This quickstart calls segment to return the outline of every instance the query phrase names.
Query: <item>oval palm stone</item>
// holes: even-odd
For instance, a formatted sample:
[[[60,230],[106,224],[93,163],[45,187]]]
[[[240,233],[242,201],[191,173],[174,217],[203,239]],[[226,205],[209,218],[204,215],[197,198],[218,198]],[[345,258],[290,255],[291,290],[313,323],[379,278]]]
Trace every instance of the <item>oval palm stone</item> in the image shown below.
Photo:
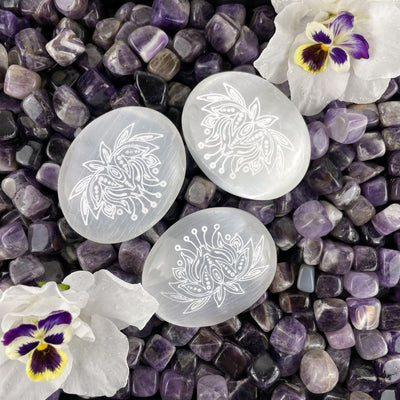
[[[160,305],[158,312],[159,317],[173,324],[186,327],[198,327],[218,324],[242,312],[255,303],[267,289],[272,281],[276,268],[276,248],[271,236],[263,224],[252,215],[242,210],[231,208],[211,208],[193,213],[178,221],[163,234],[151,250],[145,262],[142,278],[142,283],[145,289],[156,298]]]
[[[128,240],[138,236],[148,230],[164,216],[176,198],[182,186],[186,165],[185,149],[180,134],[170,120],[160,113],[151,109],[140,107],[124,107],[109,112],[96,119],[84,128],[73,142],[66,154],[62,164],[59,177],[58,193],[61,208],[70,226],[83,237],[99,243],[116,243]]]
[[[245,198],[263,200],[278,198],[295,188],[306,173],[310,158],[311,147],[308,129],[300,113],[291,101],[269,82],[257,76],[241,72],[224,72],[210,76],[199,83],[189,95],[184,108],[182,118],[183,133],[189,150],[198,165],[211,181],[229,193]]]

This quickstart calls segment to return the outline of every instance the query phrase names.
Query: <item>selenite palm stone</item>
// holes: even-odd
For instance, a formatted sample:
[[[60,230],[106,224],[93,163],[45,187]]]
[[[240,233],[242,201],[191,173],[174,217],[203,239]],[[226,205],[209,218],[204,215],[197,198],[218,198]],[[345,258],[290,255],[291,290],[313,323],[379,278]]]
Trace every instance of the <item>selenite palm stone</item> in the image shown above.
[[[172,123],[162,114],[149,108],[139,107],[124,107],[109,112],[96,119],[86,126],[73,142],[66,154],[60,170],[58,192],[61,208],[70,226],[83,237],[99,243],[116,243],[128,240],[138,236],[148,230],[164,216],[178,195],[184,179],[186,160],[184,147],[180,134]]]
[[[286,194],[298,184],[306,173],[310,158],[311,151],[309,134],[306,124],[294,104],[269,82],[257,76],[241,72],[224,72],[210,76],[199,83],[190,94],[184,108],[182,118],[183,133],[189,150],[198,165],[208,178],[225,191],[244,198],[262,200],[274,199]]]
[[[178,221],[163,234],[151,250],[145,262],[142,278],[142,283],[145,289],[159,301],[158,317],[176,325],[187,327],[201,327],[220,323],[244,311],[258,300],[267,289],[272,281],[276,270],[276,249],[273,239],[263,224],[252,215],[242,210],[231,208],[211,208],[193,213]]]

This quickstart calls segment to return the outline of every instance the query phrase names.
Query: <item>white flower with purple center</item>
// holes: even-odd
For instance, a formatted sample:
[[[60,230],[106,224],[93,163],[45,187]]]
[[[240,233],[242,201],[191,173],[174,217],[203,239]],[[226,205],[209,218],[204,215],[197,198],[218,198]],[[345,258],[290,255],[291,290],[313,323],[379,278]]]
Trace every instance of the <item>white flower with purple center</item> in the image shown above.
[[[400,75],[400,30],[397,23],[400,18],[399,0],[375,0],[355,1],[351,0],[271,0],[278,14],[275,20],[276,32],[254,65],[263,77],[276,84],[281,84],[288,81],[292,100],[304,115],[314,115],[321,111],[332,101],[338,99],[343,101],[364,104],[372,103],[379,99],[388,87],[390,79]]]
[[[74,272],[63,281],[64,291],[54,282],[46,283],[42,288],[19,285],[10,288],[0,295],[0,399],[17,400],[26,398],[28,392],[30,400],[44,400],[60,388],[65,392],[89,397],[112,396],[127,383],[129,372],[127,363],[128,339],[120,330],[132,325],[142,329],[157,309],[158,302],[144,290],[141,285],[127,284],[104,269],[93,274],[85,271]]]

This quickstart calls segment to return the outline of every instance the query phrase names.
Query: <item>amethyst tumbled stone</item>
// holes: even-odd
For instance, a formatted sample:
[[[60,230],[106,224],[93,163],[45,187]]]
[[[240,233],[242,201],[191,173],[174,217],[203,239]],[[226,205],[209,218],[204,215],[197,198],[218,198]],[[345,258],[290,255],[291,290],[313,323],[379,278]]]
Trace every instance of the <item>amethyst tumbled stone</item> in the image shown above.
[[[388,186],[387,182],[385,178],[380,176],[365,182],[361,185],[362,193],[369,201],[373,206],[380,206],[386,204],[388,201]]]
[[[44,89],[37,89],[30,94],[23,100],[22,104],[22,108],[26,115],[30,118],[40,127],[45,127],[49,125],[55,116],[50,98],[48,92]]]
[[[321,271],[337,274],[343,275],[349,272],[353,263],[354,257],[354,251],[352,247],[343,243],[335,242],[329,240],[325,240],[322,258],[319,267]]]
[[[187,28],[189,29],[184,29],[177,32],[173,39],[172,45],[173,49],[180,58],[182,62],[189,63],[193,62],[205,51],[206,47],[206,42],[205,37],[203,32],[199,30],[191,28]]]
[[[116,35],[120,28],[122,24],[118,19],[114,18],[107,18],[100,21],[96,24],[96,28],[93,34],[92,39],[94,43],[102,49],[107,50],[111,46],[114,41]]]
[[[149,365],[158,371],[163,371],[171,359],[175,352],[175,346],[168,340],[161,336],[156,334],[149,339],[147,343],[144,351],[142,356],[144,361]]]
[[[271,345],[279,351],[289,354],[293,355],[301,352],[304,346],[306,338],[306,328],[296,319],[292,317],[288,316],[281,319],[275,327],[271,335],[270,340]]]
[[[327,213],[325,209],[319,201],[313,200],[303,204],[294,212],[293,217],[293,221],[297,231],[305,238],[316,238],[324,236],[328,234],[333,228],[333,224],[329,221]]]
[[[12,222],[0,228],[0,260],[14,259],[15,258],[24,255],[28,250],[28,241],[25,233],[22,226],[19,222]]]
[[[117,77],[122,76],[131,75],[137,70],[141,68],[142,64],[138,57],[134,54],[126,43],[122,41],[116,41],[104,55],[103,59],[103,63],[107,70]]]
[[[249,369],[249,374],[251,378],[255,385],[261,389],[266,389],[270,387],[279,379],[280,375],[280,369],[275,361],[271,357],[268,353],[261,353],[254,357],[252,364]],[[241,399],[242,397],[237,398]],[[285,369],[282,370],[285,371]]]
[[[45,216],[52,204],[49,198],[47,197],[32,185],[28,185],[21,188],[15,195],[12,200],[15,207],[23,216],[33,221],[39,220]]]
[[[132,372],[131,377],[131,392],[133,396],[142,397],[150,397],[156,394],[158,390],[159,386],[159,375],[158,371],[151,367],[141,365],[136,367]]]
[[[316,322],[319,329],[323,332],[329,332],[336,331],[344,327],[347,322],[348,316],[348,308],[346,303],[344,300],[335,298],[327,298],[325,299],[320,299],[315,301],[313,305],[315,317]]]
[[[194,69],[195,75],[196,80],[199,82],[207,77],[211,75],[223,71],[223,59],[219,54],[211,52],[203,55],[198,58],[195,63]]]
[[[115,250],[111,244],[100,244],[87,240],[80,244],[77,249],[77,257],[80,265],[82,269],[93,273],[98,270],[109,266],[112,262],[116,260],[117,256]]]
[[[37,172],[36,176],[36,180],[43,185],[52,190],[56,191],[58,184],[58,178],[60,167],[57,163],[47,162],[41,166]]]
[[[343,283],[344,287],[353,297],[360,298],[367,298],[376,296],[378,292],[379,288],[379,283],[377,274],[374,272],[361,272],[351,271],[344,275],[343,279]]]
[[[88,0],[54,0],[55,6],[59,12],[67,17],[74,19],[78,19],[82,18],[85,14],[88,6]]]
[[[190,6],[189,0],[154,0],[152,5],[151,20],[151,25],[170,31],[173,31],[184,28],[189,22]]]
[[[233,46],[228,52],[228,57],[234,65],[239,65],[250,64],[258,57],[259,53],[259,44],[258,39],[255,33],[246,26],[242,26],[240,32],[239,36],[236,42]]]
[[[55,7],[53,0],[22,0],[19,2],[19,9],[22,15],[32,17],[36,22],[40,24],[51,25],[56,25],[59,19],[59,16]],[[4,3],[3,8],[6,3]]]
[[[306,181],[311,189],[315,194],[324,195],[330,194],[336,192],[342,188],[343,184],[343,177],[341,172],[339,168],[334,165],[327,157],[323,157],[316,160],[312,161],[311,165],[306,175]]]
[[[355,345],[355,339],[351,325],[347,322],[344,327],[336,331],[329,332],[325,332],[325,336],[330,346],[334,349],[340,350],[350,348]]]
[[[215,357],[213,361],[215,366],[220,370],[234,379],[239,378],[244,372],[250,361],[245,351],[238,346],[228,341],[224,342],[219,352]]]
[[[207,375],[200,378],[197,383],[197,400],[228,400],[228,390],[226,381],[223,377],[216,375]]]
[[[40,277],[45,273],[45,269],[43,265],[38,258],[32,255],[18,257],[9,263],[9,269],[10,277],[15,286],[16,285],[26,283],[34,280]]]
[[[142,272],[144,263],[147,256],[151,248],[150,244],[146,241],[138,238],[123,242],[119,248],[118,257],[119,264],[122,270],[130,273],[139,274]]]
[[[379,300],[375,298],[359,299],[350,297],[346,299],[349,311],[349,315],[351,322],[355,329],[362,330],[370,330],[378,328],[381,309],[381,304]]]
[[[376,329],[360,331],[355,329],[354,331],[355,339],[355,343],[356,349],[360,357],[365,360],[375,360],[386,355],[388,352],[387,344],[379,330]]]
[[[163,372],[161,376],[160,387],[160,392],[162,400],[191,400],[193,395],[194,387],[194,378],[191,376],[184,376],[174,371],[168,369]]]
[[[366,116],[356,111],[342,108],[329,108],[325,117],[325,124],[327,127],[327,133],[330,138],[340,143],[345,143],[345,144],[357,142],[364,134],[366,129],[368,120]]]
[[[320,158],[326,154],[328,150],[329,146],[329,138],[327,134],[327,129],[325,125],[320,121],[312,121],[308,126],[310,136],[311,146],[311,158],[312,160]]]
[[[375,215],[372,219],[372,223],[377,232],[383,235],[387,235],[394,232],[400,228],[400,204],[394,203],[384,209]]]
[[[21,66],[17,65],[11,65],[7,70],[4,83],[4,93],[11,97],[22,100],[28,95],[35,90],[40,88],[41,84],[41,77],[35,72]]]
[[[39,255],[46,255],[55,253],[60,251],[62,247],[62,242],[58,228],[56,223],[51,221],[38,221],[30,225],[28,229],[28,237],[29,249],[32,254]]]

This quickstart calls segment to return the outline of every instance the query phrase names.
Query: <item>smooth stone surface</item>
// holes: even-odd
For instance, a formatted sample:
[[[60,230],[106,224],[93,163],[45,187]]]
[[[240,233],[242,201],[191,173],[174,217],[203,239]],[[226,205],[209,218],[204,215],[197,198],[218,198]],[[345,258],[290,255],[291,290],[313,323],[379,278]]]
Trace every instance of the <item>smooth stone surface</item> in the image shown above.
[[[55,116],[49,94],[45,89],[39,89],[34,91],[26,97],[24,99],[21,104],[23,110],[28,117],[36,124],[40,127],[48,127]]]
[[[142,64],[138,57],[134,54],[128,45],[123,41],[119,40],[114,43],[106,52],[103,57],[103,63],[106,68],[113,74],[118,77],[122,76],[131,75],[137,70],[141,68]]]
[[[363,299],[359,299],[350,297],[346,299],[349,311],[349,315],[351,322],[355,329],[360,330],[370,330],[378,328],[380,315],[381,311],[381,304],[379,300],[375,298]]]
[[[346,325],[348,317],[348,308],[346,303],[344,300],[335,298],[328,298],[324,299],[315,300],[313,306],[316,322],[318,327],[322,332],[329,332],[336,331],[343,328]]]
[[[261,329],[265,332],[269,332],[273,330],[278,321],[282,318],[283,314],[281,309],[273,302],[269,300],[266,300],[250,312],[251,316]]]
[[[385,154],[386,150],[385,144],[382,136],[380,132],[366,132],[363,136],[355,145],[358,160],[365,161],[381,157]]]
[[[146,260],[141,282],[148,292],[158,299],[160,306],[158,314],[162,319],[177,325],[190,327],[215,325],[240,313],[255,303],[266,290],[273,279],[276,268],[276,251],[272,238],[262,223],[251,215],[241,210],[226,208],[212,208],[194,213],[180,220],[164,233],[152,249]],[[196,272],[190,272],[194,267]]]
[[[148,340],[142,356],[144,361],[153,368],[158,371],[164,370],[174,354],[176,349],[174,345],[166,339],[160,335],[156,334]]]
[[[303,262],[308,265],[318,265],[320,262],[323,250],[323,240],[320,238],[316,238],[314,239],[302,239],[298,244],[302,251]]]
[[[372,219],[372,223],[377,232],[383,235],[387,235],[396,231],[400,228],[400,204],[395,203],[390,205],[375,215]]]
[[[377,376],[373,364],[356,357],[353,357],[348,373],[347,386],[350,390],[366,392],[371,392],[376,389],[377,383]]]
[[[189,343],[189,348],[200,358],[205,361],[211,361],[216,355],[219,351],[223,343],[223,339],[209,328],[201,328],[198,332]]]
[[[269,289],[270,293],[277,293],[282,292],[290,288],[294,284],[295,276],[294,265],[284,262],[278,263],[274,278]]]
[[[213,361],[214,365],[221,371],[234,379],[238,379],[245,371],[250,361],[247,356],[246,352],[245,352],[238,346],[227,341],[223,343],[219,352],[216,356]]]
[[[373,206],[380,206],[386,204],[388,201],[388,186],[387,182],[385,178],[381,176],[370,180],[362,184],[361,187],[363,195],[366,197]]]
[[[194,70],[196,81],[199,82],[212,75],[223,71],[223,60],[220,54],[216,53],[210,52],[199,57],[196,61],[194,66]]]
[[[4,84],[4,93],[11,97],[22,100],[23,99],[35,90],[40,88],[41,84],[41,79],[40,75],[35,72],[21,66],[17,65],[11,65],[7,70],[5,77]]]
[[[306,328],[296,319],[292,317],[283,317],[278,323],[275,327],[271,335],[270,340],[271,345],[276,349],[281,352],[292,355],[297,354],[301,352],[304,346],[306,338]]]
[[[172,45],[175,52],[180,58],[182,62],[191,63],[195,61],[206,49],[207,44],[205,38],[204,33],[199,30],[191,28],[187,28],[189,29],[184,29],[177,32],[173,39]]]
[[[147,71],[162,78],[167,82],[174,78],[179,71],[181,66],[181,63],[177,55],[172,51],[166,48],[164,48],[157,53],[150,61],[147,67]]]
[[[354,258],[354,251],[351,246],[342,243],[325,240],[322,258],[319,266],[320,270],[325,272],[343,275],[349,272],[352,266]]]
[[[325,125],[320,121],[312,121],[308,126],[310,136],[311,146],[311,158],[312,160],[320,158],[326,154],[328,150],[329,146],[329,138],[327,134],[327,129]]]
[[[307,293],[312,293],[314,292],[315,284],[315,267],[303,264],[300,268],[298,277],[297,282],[297,289]]]
[[[366,330],[362,331],[354,330],[355,340],[355,346],[358,353],[361,358],[365,360],[375,360],[386,355],[388,351],[387,345],[385,340],[380,331],[376,329],[371,330]]]
[[[393,250],[391,249],[381,248],[377,249],[378,259],[378,264],[377,275],[379,279],[379,285],[383,287],[394,287],[398,284],[400,276],[400,251]]]
[[[122,24],[118,19],[114,18],[108,18],[101,20],[96,23],[96,27],[92,37],[93,42],[102,49],[107,50],[113,43],[116,35],[120,28]]]
[[[319,274],[316,283],[315,292],[318,298],[327,298],[340,296],[343,290],[343,282],[342,277],[338,275],[328,274]]]
[[[251,378],[255,385],[261,389],[265,389],[270,387],[279,379],[280,375],[280,370],[277,364],[271,357],[268,353],[261,353],[254,358],[252,363],[249,369],[249,374]]]
[[[351,271],[343,276],[343,283],[344,287],[353,297],[360,298],[366,298],[373,297],[377,295],[379,290],[379,283],[377,274],[374,272],[361,272]]]
[[[12,200],[15,207],[23,216],[33,221],[39,220],[44,217],[47,213],[52,204],[49,198],[41,193],[38,189],[31,185],[27,185],[19,190],[15,195]]]
[[[58,186],[58,179],[60,168],[59,164],[49,162],[45,162],[47,163],[42,164],[36,174],[36,180],[43,185],[52,190],[56,191]]]
[[[22,225],[18,222],[13,222],[1,227],[0,228],[0,260],[14,259],[25,254],[28,250],[28,241]]]
[[[325,332],[325,336],[329,344],[332,348],[340,350],[353,347],[355,344],[355,339],[351,325],[347,322],[344,327],[336,331],[329,332]]]
[[[385,303],[381,305],[381,312],[380,319],[379,328],[385,330],[396,330],[400,329],[400,304],[396,303],[391,304],[389,303]]]
[[[379,103],[378,107],[380,119],[381,124],[385,127],[388,127],[400,124],[400,119],[399,115],[400,109],[400,102],[398,101],[393,101],[389,102]]]
[[[131,379],[131,392],[133,396],[142,397],[150,397],[156,394],[158,390],[159,386],[159,375],[158,371],[151,367],[143,366],[139,365],[132,372],[130,379]]]
[[[194,387],[194,379],[189,376],[184,376],[175,372],[171,370],[165,370],[161,376],[160,387],[160,392],[162,400],[191,400],[193,395]]]
[[[98,118],[85,127],[69,148],[62,164],[59,179],[59,198],[61,207],[68,222],[74,230],[83,236],[99,243],[116,243],[132,239],[145,232],[161,219],[171,206],[181,188],[185,170],[185,155],[182,140],[174,125],[164,116],[153,110],[137,107],[124,107],[112,111]]]
[[[74,19],[78,19],[82,18],[85,14],[88,6],[88,0],[54,0],[54,4],[58,11],[67,17]]]
[[[94,272],[100,269],[105,268],[115,261],[117,257],[115,250],[111,244],[103,244],[97,243],[87,240],[79,245],[76,252],[79,263],[82,269],[93,273]]]
[[[189,20],[190,8],[190,4],[189,0],[154,0],[152,4],[151,20],[151,24],[160,28],[173,31],[184,28],[188,24]]]
[[[197,383],[197,400],[228,400],[228,390],[226,381],[223,377],[216,375],[207,375],[200,378]]]
[[[317,394],[326,393],[333,389],[337,383],[339,375],[338,370],[332,359],[326,351],[319,349],[307,351],[302,358],[300,368],[300,378],[310,392]]]
[[[266,81],[250,74],[238,72],[227,72],[212,76],[200,83],[190,94],[183,110],[182,123],[185,139],[192,156],[203,171],[213,182],[228,192],[248,199],[267,200],[284,195],[297,185],[305,174],[309,162],[310,142],[308,131],[302,118],[279,90],[272,86]],[[224,143],[230,140],[231,150],[227,154]],[[247,154],[252,154],[245,157],[241,156],[244,147]],[[213,114],[211,110],[218,106],[218,114]],[[290,121],[285,117],[287,113],[291,115]],[[232,105],[226,106],[227,100]],[[221,129],[222,124],[227,128]]]

